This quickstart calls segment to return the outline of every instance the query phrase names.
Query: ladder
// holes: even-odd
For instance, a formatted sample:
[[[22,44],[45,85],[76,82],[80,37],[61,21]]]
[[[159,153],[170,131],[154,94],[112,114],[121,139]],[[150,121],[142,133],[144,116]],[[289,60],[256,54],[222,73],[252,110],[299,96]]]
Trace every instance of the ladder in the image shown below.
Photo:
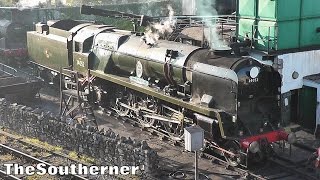
[[[84,80],[80,78],[80,74],[78,72],[70,70],[66,68],[61,68],[60,71],[60,118],[65,119],[68,123],[73,124],[73,122],[84,125],[92,122],[96,126],[98,126],[94,112],[92,107],[89,101],[90,92],[90,88],[92,80],[90,77],[90,72],[88,72],[88,77]],[[69,78],[63,78],[63,74],[64,72],[69,75]],[[85,81],[87,81],[88,92],[85,92]]]

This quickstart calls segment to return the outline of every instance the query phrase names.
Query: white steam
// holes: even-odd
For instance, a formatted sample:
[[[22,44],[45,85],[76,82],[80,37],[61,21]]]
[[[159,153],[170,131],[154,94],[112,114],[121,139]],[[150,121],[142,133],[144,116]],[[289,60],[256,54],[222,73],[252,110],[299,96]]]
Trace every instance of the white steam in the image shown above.
[[[173,8],[169,5],[168,4],[169,17],[159,23],[154,23],[149,27],[146,30],[145,34],[142,38],[142,40],[146,42],[146,44],[147,44],[152,46],[156,44],[160,37],[164,37],[172,33],[174,28],[175,28],[176,23],[176,19],[174,19],[174,12]]]
[[[215,11],[216,4],[215,0],[199,0],[198,2],[199,4],[198,9],[197,11],[200,16],[203,16],[208,17],[204,19],[204,21],[205,25],[209,27],[210,29],[208,33],[210,33],[205,37],[209,37],[208,40],[210,42],[210,46],[212,49],[219,48],[227,46],[225,42],[223,40],[221,36],[218,32],[217,29],[218,26],[213,18],[208,18],[210,17],[219,15],[218,14],[216,10]]]

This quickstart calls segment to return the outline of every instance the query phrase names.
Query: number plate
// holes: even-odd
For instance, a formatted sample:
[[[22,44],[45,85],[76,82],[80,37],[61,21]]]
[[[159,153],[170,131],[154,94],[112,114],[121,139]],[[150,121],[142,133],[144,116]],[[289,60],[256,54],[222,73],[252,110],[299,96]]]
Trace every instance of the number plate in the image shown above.
[[[254,78],[252,79],[248,79],[247,82],[250,83],[255,83],[259,82],[259,78]]]

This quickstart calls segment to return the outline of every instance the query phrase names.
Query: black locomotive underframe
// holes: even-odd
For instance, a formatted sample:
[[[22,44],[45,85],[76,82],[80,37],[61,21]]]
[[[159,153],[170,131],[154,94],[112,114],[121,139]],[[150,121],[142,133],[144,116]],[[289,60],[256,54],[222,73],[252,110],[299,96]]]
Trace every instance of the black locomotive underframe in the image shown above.
[[[147,93],[134,90],[122,84],[103,79],[99,79],[99,84],[104,84],[100,92],[107,92],[103,104],[112,109],[118,117],[129,119],[129,120],[139,124],[142,128],[150,129],[154,132],[158,133],[163,137],[178,144],[183,144],[183,134],[184,128],[198,123],[195,117],[195,113],[197,112],[165,100],[147,94]],[[211,124],[213,129],[209,132],[205,130],[206,142],[206,149],[210,149],[226,158],[230,165],[235,166],[239,165],[247,167],[248,161],[247,152],[243,152],[240,148],[239,141],[234,138],[228,138],[222,137],[220,129],[222,128],[221,123],[221,117],[218,110],[214,117],[218,117],[215,124]],[[98,75],[93,72],[90,72],[96,75]],[[114,75],[107,75],[111,77]]]

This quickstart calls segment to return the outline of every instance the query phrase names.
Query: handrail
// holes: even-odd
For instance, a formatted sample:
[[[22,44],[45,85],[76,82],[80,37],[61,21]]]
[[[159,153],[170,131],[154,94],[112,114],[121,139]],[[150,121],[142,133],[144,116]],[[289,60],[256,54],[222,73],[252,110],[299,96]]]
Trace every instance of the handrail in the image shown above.
[[[230,28],[238,26],[239,24],[236,19],[240,17],[233,15],[211,16],[191,16],[185,15],[187,16],[174,16],[171,18],[178,20],[184,20],[177,24],[175,30],[174,28],[174,33],[177,31],[181,31],[185,28],[194,27],[208,27],[205,22],[211,22],[216,25],[217,29],[222,32],[218,33],[222,36],[222,40],[227,34],[225,34],[226,30],[230,31]],[[278,42],[278,25],[269,25],[271,26],[265,25],[261,26],[261,25],[254,24],[251,29],[246,32],[247,36],[236,33],[236,36],[241,39],[251,39],[252,43],[258,41],[262,41],[266,47],[268,53],[270,53],[273,47],[277,50]],[[260,30],[256,27],[263,28],[267,28],[268,33],[261,38],[258,34]],[[168,17],[153,17],[156,19],[163,20]],[[169,37],[171,40],[176,34],[171,34]],[[232,32],[236,32],[233,29]]]
[[[270,53],[271,49],[271,44],[275,44],[274,45],[277,49],[278,41],[277,34],[278,30],[278,26],[277,25],[271,26],[263,26],[259,25],[259,27],[269,28],[268,29],[268,35],[262,38],[258,38],[260,37],[256,35],[257,31],[257,29],[258,25],[252,25],[251,31],[246,32],[248,36],[248,37],[242,36],[239,34],[238,33],[238,37],[244,38],[248,38],[251,34],[250,40],[253,42],[256,41],[263,41],[265,44],[267,41],[267,52]],[[272,37],[271,35],[271,29],[272,27],[274,32],[273,35]]]
[[[211,27],[207,25],[209,21],[211,25],[212,24],[215,24],[218,29],[221,30],[221,38],[224,39],[225,35],[229,35],[228,34],[224,34],[225,30],[225,27],[229,27],[232,26],[236,27],[237,24],[235,18],[237,16],[230,15],[227,15],[223,16],[174,16],[171,18],[178,20],[184,20],[181,22],[178,21],[175,27],[173,32],[167,39],[176,41],[178,37],[177,33],[182,31],[183,29],[191,27],[207,27],[211,28]],[[168,17],[163,17],[163,19],[158,19],[161,21]]]

